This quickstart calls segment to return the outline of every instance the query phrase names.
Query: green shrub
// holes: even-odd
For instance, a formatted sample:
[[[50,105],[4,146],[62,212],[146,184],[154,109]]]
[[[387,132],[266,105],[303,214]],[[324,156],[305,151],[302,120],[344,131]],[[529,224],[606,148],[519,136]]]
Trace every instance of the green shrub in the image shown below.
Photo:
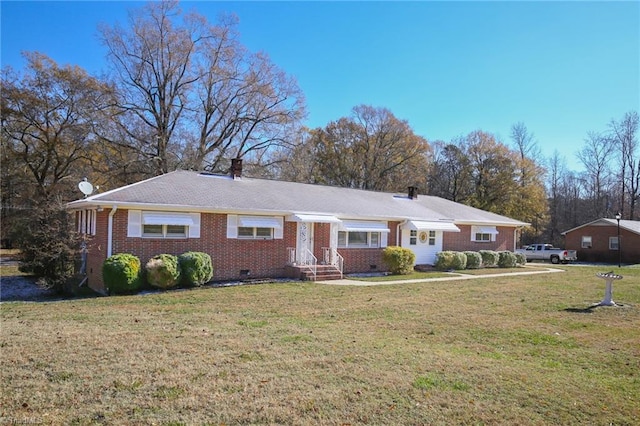
[[[516,256],[513,252],[509,251],[500,251],[499,254],[498,266],[501,268],[515,268],[517,264],[517,260]]]
[[[131,254],[125,253],[120,253],[111,256],[105,260],[102,267],[103,281],[107,289],[110,294],[124,294],[136,292],[140,287],[142,283],[140,272],[141,264],[139,258]]]
[[[178,261],[182,275],[182,283],[186,286],[200,286],[211,280],[213,276],[213,268],[211,258],[207,253],[199,252],[187,252],[178,256]]]
[[[481,255],[482,259],[482,264],[486,267],[493,267],[497,266],[499,259],[499,253],[495,251],[489,250],[480,250],[479,253]]]
[[[386,265],[391,273],[399,275],[406,275],[412,273],[415,263],[415,255],[412,250],[396,246],[389,246],[384,249],[383,254],[383,261]]]
[[[518,265],[522,266],[526,265],[527,261],[526,259],[526,255],[522,253],[515,253],[517,266]]]
[[[180,281],[181,273],[177,257],[169,254],[160,254],[150,259],[145,266],[146,278],[148,282],[151,286],[163,289],[171,288],[177,285]]]
[[[466,268],[467,262],[467,257],[464,252],[448,251],[445,251],[437,253],[436,258],[435,268],[439,270],[462,270]]]
[[[465,254],[467,258],[466,269],[478,269],[482,267],[482,257],[479,252],[471,251],[465,251],[464,254]]]

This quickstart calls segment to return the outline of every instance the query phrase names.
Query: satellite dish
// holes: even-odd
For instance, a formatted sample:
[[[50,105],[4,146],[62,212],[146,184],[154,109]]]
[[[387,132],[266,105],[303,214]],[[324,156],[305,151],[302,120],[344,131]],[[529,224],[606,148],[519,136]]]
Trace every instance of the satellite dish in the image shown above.
[[[91,194],[92,194],[94,189],[92,184],[86,180],[86,177],[83,181],[79,182],[78,186],[80,190],[85,196],[85,197]]]

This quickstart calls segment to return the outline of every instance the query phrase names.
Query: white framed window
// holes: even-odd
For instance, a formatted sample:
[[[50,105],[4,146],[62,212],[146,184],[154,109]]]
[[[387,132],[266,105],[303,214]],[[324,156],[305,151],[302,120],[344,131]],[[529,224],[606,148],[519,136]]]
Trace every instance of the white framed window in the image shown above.
[[[619,250],[619,241],[617,236],[613,237],[609,237],[609,249],[612,250]]]
[[[381,239],[380,236],[380,232],[354,231],[338,231],[338,247],[347,248],[379,248]]]
[[[417,230],[410,230],[410,245],[416,245],[417,243]]]
[[[238,227],[238,239],[273,239],[273,228],[261,227]]]
[[[592,237],[590,236],[582,236],[581,239],[581,248],[585,249],[587,248],[591,248],[592,246]]]
[[[148,238],[186,238],[188,234],[188,227],[184,225],[167,225],[147,224],[143,224],[142,236]]]
[[[283,239],[283,217],[262,216],[227,215],[227,238],[232,239],[258,240]]]
[[[436,231],[429,231],[428,240],[428,245],[433,246],[435,246],[436,242]]]
[[[159,211],[128,210],[127,237],[158,238],[200,238],[200,213],[169,212]]]
[[[495,226],[472,226],[471,233],[471,241],[478,242],[491,242],[496,240],[496,236],[498,232]]]

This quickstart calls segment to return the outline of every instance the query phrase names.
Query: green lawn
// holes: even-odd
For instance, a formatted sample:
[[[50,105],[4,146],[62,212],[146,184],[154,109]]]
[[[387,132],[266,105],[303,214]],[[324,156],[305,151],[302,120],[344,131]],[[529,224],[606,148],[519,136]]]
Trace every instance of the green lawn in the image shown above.
[[[1,304],[0,350],[2,355],[0,423],[88,424],[301,424],[357,425],[544,424],[636,425],[640,422],[640,268],[621,268],[624,279],[614,283],[614,299],[624,306],[589,308],[604,297],[604,281],[594,276],[603,268],[563,266],[564,273],[364,287],[335,286],[306,283],[268,284],[38,303],[11,302]]]

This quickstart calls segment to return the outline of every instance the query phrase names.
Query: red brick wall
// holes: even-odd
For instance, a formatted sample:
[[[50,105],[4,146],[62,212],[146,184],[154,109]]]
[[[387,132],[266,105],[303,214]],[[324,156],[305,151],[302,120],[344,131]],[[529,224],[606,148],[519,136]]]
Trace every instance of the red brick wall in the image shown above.
[[[349,249],[341,248],[337,250],[344,259],[344,273],[351,273],[375,271],[386,271],[387,269],[382,260],[382,253],[383,249],[379,248],[353,248]]]
[[[443,251],[473,251],[488,250],[501,251],[505,250],[514,251],[514,238],[515,228],[509,227],[497,227],[498,234],[496,236],[496,241],[486,242],[477,242],[471,241],[471,225],[457,225],[461,232],[443,232]]]
[[[338,251],[344,258],[344,273],[352,273],[376,271],[388,271],[388,267],[384,264],[382,255],[384,248],[339,248]],[[393,246],[398,245],[396,228],[399,222],[388,222],[388,226],[390,230],[387,237],[387,246]]]
[[[620,228],[621,252],[609,249],[609,237],[617,237],[617,225],[612,226],[586,226],[570,232],[565,235],[565,248],[577,251],[578,261],[617,263],[620,255],[622,263],[636,263],[640,262],[640,235],[635,234]],[[581,248],[582,236],[592,236],[592,244],[591,248]]]

